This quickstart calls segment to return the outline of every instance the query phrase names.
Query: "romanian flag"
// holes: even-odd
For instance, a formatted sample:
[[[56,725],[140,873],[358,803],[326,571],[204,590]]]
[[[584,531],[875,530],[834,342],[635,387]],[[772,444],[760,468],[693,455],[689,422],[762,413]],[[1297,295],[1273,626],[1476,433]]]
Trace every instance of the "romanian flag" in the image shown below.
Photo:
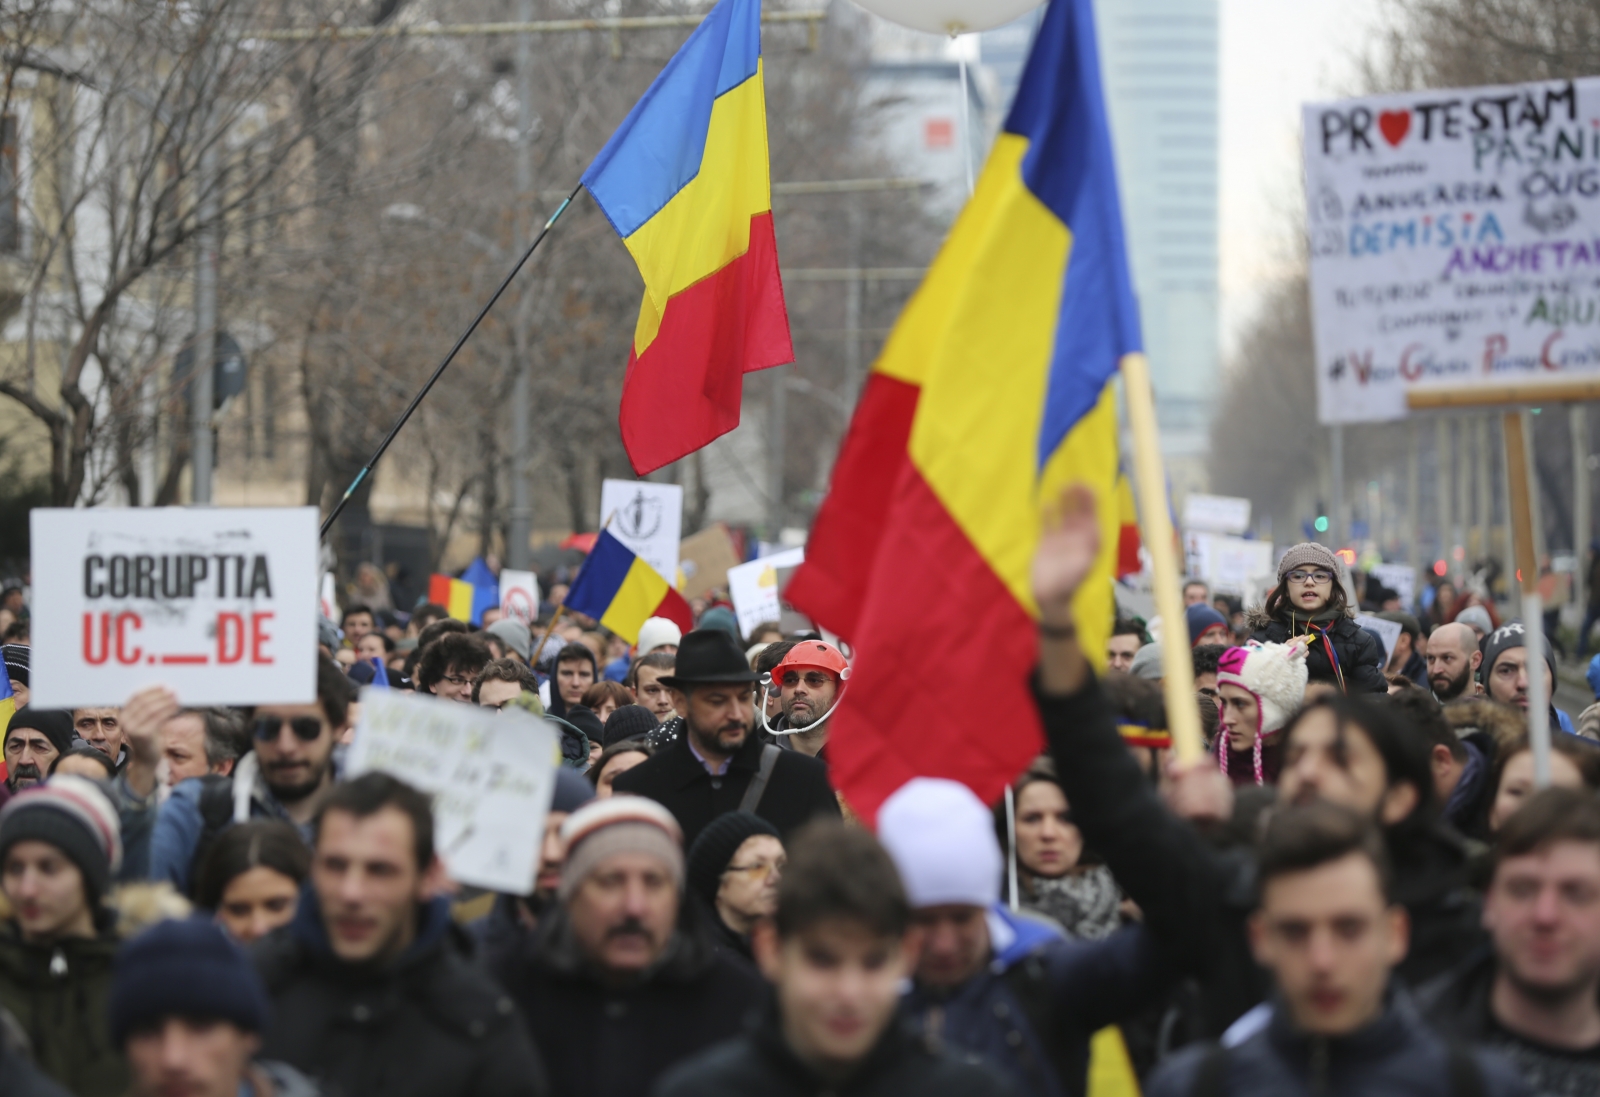
[[[590,616],[631,644],[637,643],[640,628],[648,618],[658,616],[674,621],[686,633],[694,627],[693,615],[687,602],[657,571],[616,538],[603,530],[566,597],[564,608]]]
[[[621,398],[620,430],[633,467],[641,476],[700,448],[739,424],[743,374],[794,360],[773,230],[760,33],[761,0],[721,0],[673,57],[584,174],[582,181],[634,257],[646,285]]]
[[[1044,17],[1008,118],[970,200],[873,367],[787,600],[854,645],[853,675],[829,738],[830,775],[856,813],[870,819],[886,796],[914,775],[943,776],[963,781],[990,804],[1045,745],[1028,683],[1038,652],[1029,570],[1041,531],[1041,508],[1071,482],[1084,482],[1097,493],[1104,530],[1101,557],[1077,598],[1076,618],[1086,652],[1102,661],[1114,611],[1112,582],[1118,547],[1118,447],[1112,380],[1123,356],[1141,349],[1099,71],[1091,0],[1054,0]],[[965,707],[906,705],[906,698],[924,693],[930,666],[948,697],[985,699],[980,720]]]
[[[1138,573],[1143,569],[1139,554],[1142,545],[1138,523],[1138,514],[1130,482],[1125,472],[1119,470],[1116,485],[1116,498],[1119,523],[1117,557],[1115,576],[1119,580]]]
[[[2,742],[9,727],[9,723],[16,711],[15,694],[11,687],[9,678],[5,673],[0,673],[0,742]],[[9,774],[4,760],[0,757],[0,780],[4,780]]]
[[[474,605],[475,589],[471,583],[442,574],[433,574],[430,578],[428,593],[429,601],[444,607],[449,617],[470,624]]]

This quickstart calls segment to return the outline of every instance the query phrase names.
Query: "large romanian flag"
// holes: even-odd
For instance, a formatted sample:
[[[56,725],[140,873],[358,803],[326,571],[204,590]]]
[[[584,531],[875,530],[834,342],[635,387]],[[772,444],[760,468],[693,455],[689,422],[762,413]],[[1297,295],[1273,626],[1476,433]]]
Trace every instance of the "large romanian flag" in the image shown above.
[[[591,617],[632,644],[637,643],[640,628],[649,617],[661,617],[674,621],[685,633],[694,627],[692,612],[684,597],[652,567],[606,530],[602,530],[564,600],[565,608]]]
[[[744,374],[794,360],[773,230],[760,33],[761,0],[721,0],[678,51],[593,162],[581,180],[632,253],[646,285],[621,398],[620,429],[633,468],[642,475],[688,454],[738,426]]]
[[[788,599],[854,646],[853,675],[829,743],[831,775],[853,809],[870,818],[887,795],[914,775],[960,779],[991,804],[1044,746],[1028,686],[1038,649],[1029,568],[1040,534],[1040,506],[1073,480],[1090,484],[1099,496],[1104,533],[1097,576],[1085,583],[1076,607],[1080,634],[1091,657],[1103,659],[1113,613],[1112,577],[1118,549],[1118,447],[1112,380],[1122,357],[1140,348],[1089,0],[1053,0],[1043,20],[1012,109],[973,194],[920,288],[902,315],[868,380]]]

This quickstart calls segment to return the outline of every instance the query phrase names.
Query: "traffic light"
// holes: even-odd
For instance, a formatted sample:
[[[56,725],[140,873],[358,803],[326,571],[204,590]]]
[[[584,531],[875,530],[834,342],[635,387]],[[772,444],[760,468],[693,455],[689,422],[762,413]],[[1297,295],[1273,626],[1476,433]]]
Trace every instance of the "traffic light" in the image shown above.
[[[1314,528],[1319,533],[1327,533],[1330,524],[1329,519],[1326,515],[1318,515],[1314,522]]]

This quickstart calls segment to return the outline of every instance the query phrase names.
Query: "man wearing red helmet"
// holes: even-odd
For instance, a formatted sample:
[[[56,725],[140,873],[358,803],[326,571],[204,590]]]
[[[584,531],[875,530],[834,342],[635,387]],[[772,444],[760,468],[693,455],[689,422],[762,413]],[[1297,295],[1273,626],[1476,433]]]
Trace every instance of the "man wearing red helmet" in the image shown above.
[[[828,733],[827,718],[849,673],[849,664],[836,647],[818,640],[804,640],[795,644],[772,672],[773,685],[780,691],[781,716],[775,726],[779,730],[793,733],[780,736],[780,745],[825,760],[823,753]]]

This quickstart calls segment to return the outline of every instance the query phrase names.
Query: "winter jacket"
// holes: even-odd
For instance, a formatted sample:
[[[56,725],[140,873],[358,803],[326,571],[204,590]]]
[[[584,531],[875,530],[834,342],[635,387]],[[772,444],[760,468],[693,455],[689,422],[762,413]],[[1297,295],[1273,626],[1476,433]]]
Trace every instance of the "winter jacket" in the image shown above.
[[[1440,978],[1422,988],[1417,995],[1418,1010],[1427,1022],[1448,1039],[1471,1046],[1492,1048],[1505,1056],[1538,1093],[1600,1093],[1600,1063],[1592,1055],[1574,1056],[1556,1049],[1546,1049],[1512,1034],[1495,1023],[1489,1004],[1496,973],[1496,962],[1492,949],[1486,945]]]
[[[123,858],[115,879],[122,882],[140,881],[148,878],[150,853],[154,822],[158,814],[159,784],[143,797],[136,793],[129,786],[126,772],[122,772],[114,780],[100,784],[117,811],[123,845]]]
[[[1251,617],[1252,640],[1284,644],[1293,637],[1311,634],[1315,640],[1308,649],[1307,668],[1310,680],[1336,681],[1337,677],[1327,649],[1331,642],[1348,693],[1386,693],[1388,686],[1383,673],[1385,658],[1381,643],[1348,616],[1339,618],[1327,625],[1308,625],[1304,617],[1295,621],[1293,628],[1285,621],[1256,614]]]
[[[262,1057],[286,1062],[317,1080],[325,1097],[541,1097],[548,1092],[540,1059],[511,1001],[476,964],[467,935],[450,921],[448,902],[441,898],[420,909],[417,937],[399,958],[381,966],[348,964],[336,958],[327,939],[315,893],[308,887],[302,894],[294,921],[258,942],[253,955],[272,1001],[272,1018],[263,1039]]]
[[[756,734],[748,735],[742,747],[733,755],[723,776],[712,776],[691,751],[686,733],[651,758],[618,776],[613,784],[616,792],[647,796],[663,804],[672,812],[682,829],[684,849],[692,848],[695,838],[715,817],[738,809],[748,785],[759,769],[764,744]],[[839,818],[840,808],[828,780],[826,764],[796,751],[781,751],[755,813],[775,825],[787,837],[796,829],[819,814]]]
[[[0,922],[0,1007],[13,1014],[32,1045],[34,1062],[42,1071],[78,1097],[122,1097],[129,1080],[120,1052],[111,1044],[108,1023],[108,1007],[112,983],[112,958],[119,941],[108,933],[94,938],[65,938],[49,944],[25,943],[14,921]]]
[[[517,1002],[548,1064],[553,1094],[563,1097],[644,1097],[665,1070],[709,1046],[736,1036],[759,1008],[767,992],[765,983],[750,967],[718,952],[691,901],[681,904],[678,930],[663,957],[643,978],[623,986],[607,981],[584,960],[564,908],[555,909],[541,922],[534,945],[496,971]]]
[[[293,824],[310,844],[310,827],[294,823],[266,784],[260,772],[258,755],[252,750],[239,759],[232,777],[209,776],[184,780],[175,785],[156,815],[149,845],[149,878],[169,882],[179,891],[189,895],[198,851],[203,841],[218,829],[208,817],[214,803],[219,803],[222,813],[236,823],[258,818],[279,819]]]
[[[1209,1043],[1188,1047],[1158,1067],[1145,1086],[1146,1097],[1306,1097],[1371,1097],[1375,1095],[1416,1095],[1420,1097],[1469,1097],[1473,1091],[1487,1097],[1523,1097],[1528,1091],[1509,1063],[1491,1051],[1452,1047],[1426,1025],[1404,990],[1395,986],[1380,1017],[1348,1036],[1333,1038],[1310,1037],[1294,1030],[1283,1007],[1274,1008],[1270,1023],[1238,1046],[1224,1052]],[[1460,1073],[1475,1070],[1479,1085],[1476,1091],[1457,1082]],[[1216,1070],[1212,1087],[1202,1084],[1201,1075],[1208,1070]]]
[[[769,1005],[757,1027],[739,1038],[718,1045],[668,1071],[652,1092],[657,1097],[810,1097],[824,1093],[842,1097],[1002,1097],[1013,1092],[1003,1079],[976,1063],[955,1058],[930,1037],[915,1034],[902,1018],[894,1019],[862,1062],[842,1082],[823,1078],[793,1052],[782,1035],[776,1005]]]
[[[73,1097],[70,1093],[47,1075],[28,1058],[25,1048],[12,1045],[9,1040],[0,1040],[0,1093],[8,1097]]]
[[[1099,942],[1067,942],[1055,925],[996,906],[988,914],[993,961],[951,993],[936,994],[915,985],[905,1003],[915,1029],[979,1058],[1010,1081],[1018,1093],[1041,1097],[1065,1097],[1086,1093],[1090,1037],[1098,1030],[1132,1015],[1156,1001],[1172,982],[1172,968],[1164,962],[1144,927],[1129,928]]]

